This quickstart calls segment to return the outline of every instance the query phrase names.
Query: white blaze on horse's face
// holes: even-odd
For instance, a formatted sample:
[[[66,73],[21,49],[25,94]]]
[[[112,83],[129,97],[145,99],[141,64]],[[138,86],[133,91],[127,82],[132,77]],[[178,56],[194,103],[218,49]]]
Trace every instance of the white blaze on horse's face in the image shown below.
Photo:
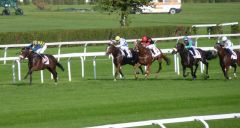
[[[171,49],[174,51],[172,52],[176,52],[179,51],[175,48]]]

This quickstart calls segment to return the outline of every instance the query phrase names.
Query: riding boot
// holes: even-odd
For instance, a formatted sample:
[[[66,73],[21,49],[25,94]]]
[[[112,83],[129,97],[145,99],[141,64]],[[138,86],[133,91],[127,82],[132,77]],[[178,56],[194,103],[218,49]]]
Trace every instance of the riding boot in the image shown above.
[[[128,58],[128,54],[124,49],[123,51],[124,53],[127,58]]]

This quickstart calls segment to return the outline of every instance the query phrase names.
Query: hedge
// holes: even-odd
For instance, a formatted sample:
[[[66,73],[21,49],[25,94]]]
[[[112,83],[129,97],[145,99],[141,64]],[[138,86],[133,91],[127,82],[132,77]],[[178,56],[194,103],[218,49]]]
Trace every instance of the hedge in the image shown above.
[[[42,40],[48,42],[54,42],[73,41],[77,41],[98,40],[108,40],[110,35],[114,36],[117,35],[124,37],[128,39],[133,38],[139,38],[144,35],[150,36],[153,37],[162,37],[175,36],[175,32],[179,27],[176,26],[159,26],[155,27],[138,27],[130,28],[132,27],[126,28],[102,29],[90,29],[70,30],[59,30],[49,31],[29,32],[14,32],[0,33],[0,44],[19,44],[28,43],[32,41],[33,40]],[[182,31],[181,34],[185,33],[185,31],[189,31],[189,27],[180,27],[181,29],[180,31]]]

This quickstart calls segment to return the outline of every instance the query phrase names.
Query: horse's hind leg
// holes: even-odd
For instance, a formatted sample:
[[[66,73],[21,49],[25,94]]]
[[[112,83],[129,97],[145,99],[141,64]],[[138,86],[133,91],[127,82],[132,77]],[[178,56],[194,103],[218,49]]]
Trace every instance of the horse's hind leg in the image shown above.
[[[237,77],[236,72],[237,67],[236,63],[235,63],[231,65],[234,69],[234,77],[236,78]]]
[[[57,83],[57,73],[54,69],[48,68],[49,72],[51,72],[53,76],[55,83],[56,85]]]
[[[195,80],[197,76],[196,75],[197,69],[199,65],[200,64],[195,64],[195,69],[193,74],[194,78]]]
[[[159,66],[155,76],[155,78],[157,78],[159,73],[162,68],[162,63],[163,62],[159,61]]]
[[[202,62],[205,64],[206,68],[206,75],[205,79],[208,79],[209,78],[208,71],[209,63],[205,61],[206,62]]]

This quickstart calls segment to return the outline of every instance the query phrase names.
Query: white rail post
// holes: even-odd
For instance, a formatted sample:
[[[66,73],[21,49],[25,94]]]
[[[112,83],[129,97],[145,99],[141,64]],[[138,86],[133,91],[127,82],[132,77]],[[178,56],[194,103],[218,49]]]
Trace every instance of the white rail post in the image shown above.
[[[174,54],[174,65],[175,73],[177,73],[177,54]]]
[[[113,59],[114,61],[114,59],[112,55],[111,54],[112,64],[112,73],[114,77],[115,75],[115,67]]]
[[[93,63],[94,73],[94,78],[96,81],[96,55],[93,59]]]
[[[4,52],[4,59],[8,58],[7,57],[7,51],[8,47],[5,47]],[[6,60],[4,60],[4,64],[6,64]]]
[[[84,48],[84,53],[88,52],[87,51],[87,47],[88,43],[85,43]],[[84,56],[84,61],[86,58],[86,56]]]
[[[180,69],[179,58],[179,54],[177,54],[177,74],[180,75]]]
[[[68,68],[68,72],[69,82],[71,82],[72,81],[71,76],[71,61],[70,63],[71,59],[69,56],[68,60],[68,64],[67,62]]]
[[[43,85],[44,81],[44,77],[43,79],[44,75],[43,77],[43,71],[42,69],[40,73],[41,75],[41,82]]]
[[[157,125],[161,127],[162,128],[166,128],[165,124],[164,126],[163,123],[157,123],[159,122],[155,123],[152,125]]]
[[[197,118],[197,119],[194,120],[199,121],[204,125],[205,128],[209,128],[209,126],[205,120]]]
[[[17,82],[16,81],[15,68],[15,62],[14,60],[12,65],[13,77],[13,83]]]
[[[58,47],[58,56],[61,54],[61,48],[62,44],[59,44]],[[60,61],[60,57],[58,57],[58,62]]]
[[[16,60],[16,61],[18,65],[18,80],[21,81],[21,64],[19,60]]]
[[[83,79],[85,74],[84,73],[84,57],[80,56],[82,69],[82,77]]]

